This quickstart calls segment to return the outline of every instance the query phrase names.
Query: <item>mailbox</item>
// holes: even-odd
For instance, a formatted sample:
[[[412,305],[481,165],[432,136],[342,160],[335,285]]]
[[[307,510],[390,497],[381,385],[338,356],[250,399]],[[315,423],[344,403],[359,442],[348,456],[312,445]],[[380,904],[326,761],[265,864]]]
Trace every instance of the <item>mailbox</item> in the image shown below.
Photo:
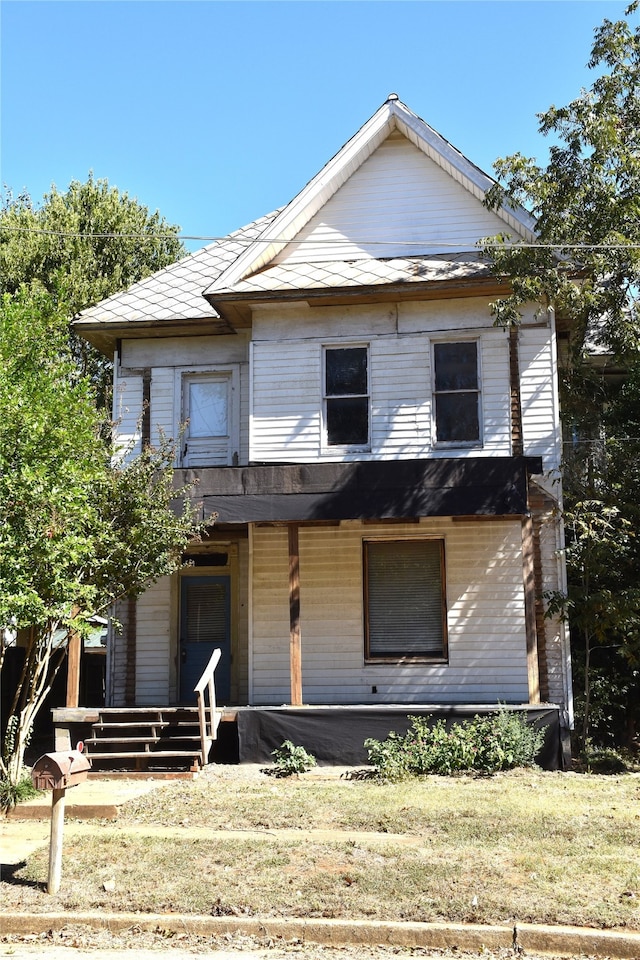
[[[80,750],[69,750],[45,754],[37,760],[32,769],[32,781],[35,788],[41,790],[63,790],[85,781],[91,766],[90,760],[82,754]]]

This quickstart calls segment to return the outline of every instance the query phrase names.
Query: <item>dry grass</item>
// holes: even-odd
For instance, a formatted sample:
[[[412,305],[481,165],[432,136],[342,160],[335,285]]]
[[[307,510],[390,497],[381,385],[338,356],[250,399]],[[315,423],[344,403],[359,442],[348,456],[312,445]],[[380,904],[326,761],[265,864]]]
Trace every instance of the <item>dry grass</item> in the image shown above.
[[[126,833],[113,824],[98,825],[92,838],[70,836],[66,842],[61,893],[52,899],[40,887],[47,873],[47,850],[37,853],[3,888],[4,904],[38,910],[95,908],[228,914],[494,922],[527,921],[640,929],[640,775],[601,777],[526,771],[482,779],[442,778],[384,786],[367,780],[338,781],[204,778],[193,783],[173,783],[127,805],[123,828],[167,826],[170,839]],[[214,829],[263,830],[263,835],[220,839],[192,837],[184,826]],[[284,839],[272,831],[285,827],[299,830],[299,838]],[[306,835],[312,828],[334,831],[329,839]],[[371,837],[349,838],[348,831],[371,832]],[[103,884],[113,878],[116,889],[106,893]],[[374,836],[375,832],[406,835],[402,838]]]

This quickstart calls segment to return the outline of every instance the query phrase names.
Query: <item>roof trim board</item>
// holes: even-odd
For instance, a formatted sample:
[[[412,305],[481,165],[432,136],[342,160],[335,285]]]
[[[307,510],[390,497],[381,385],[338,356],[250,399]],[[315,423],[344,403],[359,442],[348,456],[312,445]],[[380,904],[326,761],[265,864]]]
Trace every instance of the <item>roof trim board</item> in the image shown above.
[[[266,266],[299,232],[388,136],[397,129],[428,157],[478,199],[483,200],[487,191],[495,182],[396,97],[392,94],[380,108],[278,215],[254,241],[203,293],[211,302],[217,292],[231,290],[236,283]],[[495,212],[513,229],[529,242],[535,240],[535,221],[525,209],[506,206]]]

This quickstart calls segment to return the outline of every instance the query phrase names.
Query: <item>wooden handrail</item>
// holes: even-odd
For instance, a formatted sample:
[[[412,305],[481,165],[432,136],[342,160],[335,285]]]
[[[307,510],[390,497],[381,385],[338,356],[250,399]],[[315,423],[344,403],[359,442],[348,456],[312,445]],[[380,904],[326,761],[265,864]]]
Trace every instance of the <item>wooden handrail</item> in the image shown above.
[[[213,653],[200,679],[194,689],[197,696],[197,702],[199,721],[202,752],[202,760],[203,766],[207,764],[209,751],[213,742],[217,737],[217,730],[220,720],[216,707],[215,685],[214,678],[215,669],[221,657],[221,651],[218,647]],[[205,695],[208,691],[208,703]]]

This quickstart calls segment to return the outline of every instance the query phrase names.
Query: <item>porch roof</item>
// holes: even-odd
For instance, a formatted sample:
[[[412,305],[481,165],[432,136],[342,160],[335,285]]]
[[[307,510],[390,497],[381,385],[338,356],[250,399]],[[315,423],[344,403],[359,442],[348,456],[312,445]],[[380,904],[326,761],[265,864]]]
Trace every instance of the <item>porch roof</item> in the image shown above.
[[[521,516],[527,514],[527,475],[542,473],[541,458],[511,457],[471,457],[397,461],[362,461],[354,463],[278,464],[176,470],[176,486],[195,481],[193,499],[201,503],[202,518],[206,520],[214,515],[219,523],[294,522],[393,519],[410,519],[433,516]]]

